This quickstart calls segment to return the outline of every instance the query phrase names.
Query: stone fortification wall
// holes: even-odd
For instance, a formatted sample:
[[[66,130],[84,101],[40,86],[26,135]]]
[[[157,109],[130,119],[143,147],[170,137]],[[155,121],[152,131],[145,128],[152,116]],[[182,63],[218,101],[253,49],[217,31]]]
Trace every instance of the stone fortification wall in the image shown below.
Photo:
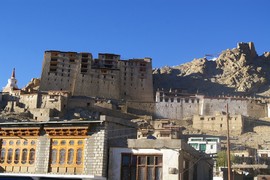
[[[204,101],[202,105],[203,105],[203,115],[211,115],[220,114],[223,112],[227,112],[227,103],[228,105],[228,112],[233,115],[239,114],[247,116],[249,115],[248,108],[247,109],[248,100],[246,99],[237,99],[219,98],[204,98],[203,101]]]
[[[172,91],[168,96],[164,93],[157,92],[156,99],[156,103],[145,103],[132,101],[128,101],[126,109],[128,113],[133,113],[143,115],[150,115],[156,118],[181,119],[191,117],[194,115],[204,115],[209,116],[222,114],[227,113],[227,103],[228,105],[228,113],[231,115],[241,115],[253,117],[257,118],[268,117],[268,111],[266,102],[259,100],[247,98],[225,97],[205,97],[201,95],[193,95],[188,96],[186,95],[182,96],[177,94],[172,94]]]
[[[257,118],[268,117],[268,110],[267,105],[262,103],[259,101],[253,100],[249,100],[247,104],[247,111],[249,116]]]
[[[158,118],[181,119],[189,117],[192,117],[192,115],[198,115],[200,110],[200,101],[199,99],[189,98],[182,98],[180,99],[174,98],[172,102],[171,100],[173,99],[168,99],[168,102],[166,99],[157,103],[156,104],[155,113],[155,117]]]
[[[155,114],[156,107],[156,103],[151,102],[147,102],[143,103],[145,102],[128,101],[126,104],[126,112],[139,115],[145,115],[154,116]]]

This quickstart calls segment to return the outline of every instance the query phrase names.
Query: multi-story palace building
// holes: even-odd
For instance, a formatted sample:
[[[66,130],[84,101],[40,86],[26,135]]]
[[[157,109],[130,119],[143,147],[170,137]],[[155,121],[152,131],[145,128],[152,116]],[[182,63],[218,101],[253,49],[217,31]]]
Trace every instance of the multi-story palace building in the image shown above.
[[[71,96],[90,96],[114,99],[119,100],[133,100],[146,102],[149,101],[153,101],[153,91],[152,68],[152,62],[151,58],[120,60],[120,55],[112,54],[106,54],[100,53],[97,59],[93,59],[92,54],[90,53],[64,52],[58,51],[46,51],[44,57],[43,65],[40,88],[40,91],[56,90],[67,91],[71,92]]]

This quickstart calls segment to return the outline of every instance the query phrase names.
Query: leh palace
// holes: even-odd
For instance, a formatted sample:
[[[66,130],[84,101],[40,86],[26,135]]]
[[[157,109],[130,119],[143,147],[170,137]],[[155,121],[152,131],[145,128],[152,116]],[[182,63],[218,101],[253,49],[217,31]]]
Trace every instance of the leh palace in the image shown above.
[[[226,143],[227,123],[229,121],[232,149],[240,153],[239,157],[243,157],[244,152],[257,152],[244,157],[268,157],[270,145],[270,138],[263,135],[269,130],[270,120],[270,101],[268,97],[231,94],[210,95],[199,91],[195,93],[181,88],[160,86],[157,75],[153,74],[152,59],[148,57],[122,60],[120,55],[100,53],[96,59],[89,53],[53,51],[45,51],[42,68],[41,77],[32,79],[24,88],[18,88],[16,73],[14,68],[8,82],[0,94],[0,103],[1,107],[0,122],[0,177],[11,177],[21,179],[28,177],[35,179],[86,179],[133,180],[211,180],[215,176],[222,176],[218,169],[216,160],[217,152],[227,148]],[[239,177],[249,176],[243,172],[257,176],[269,173],[268,161],[264,161],[264,166],[257,162],[250,164],[238,161],[232,165],[233,172]],[[234,50],[255,57],[253,43],[242,43]],[[251,141],[253,137],[246,135],[254,132],[261,137]],[[207,153],[208,143],[211,151],[215,147],[217,151]],[[196,149],[197,145],[204,149]]]

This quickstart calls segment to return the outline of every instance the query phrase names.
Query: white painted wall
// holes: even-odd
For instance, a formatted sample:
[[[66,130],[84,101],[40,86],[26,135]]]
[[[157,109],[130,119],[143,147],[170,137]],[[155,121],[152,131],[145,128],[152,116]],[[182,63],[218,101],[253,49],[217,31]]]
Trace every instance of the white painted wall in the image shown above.
[[[169,174],[169,168],[175,168],[179,170],[178,167],[179,157],[179,153],[177,150],[165,149],[159,149],[161,150],[155,149],[138,149],[118,148],[111,148],[110,150],[109,171],[108,179],[111,180],[120,180],[121,170],[121,153],[130,153],[138,155],[141,154],[146,155],[146,154],[150,155],[153,154],[157,155],[158,154],[163,155],[163,176],[162,176],[164,180],[178,180],[179,178],[179,173],[175,174]]]

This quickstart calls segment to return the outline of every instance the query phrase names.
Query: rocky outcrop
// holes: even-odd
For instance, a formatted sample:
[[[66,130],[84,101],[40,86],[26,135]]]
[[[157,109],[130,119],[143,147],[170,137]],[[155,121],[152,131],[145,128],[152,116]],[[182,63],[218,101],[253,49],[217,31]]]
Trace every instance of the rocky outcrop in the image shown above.
[[[35,78],[31,79],[31,81],[21,90],[28,92],[28,93],[32,92],[36,92],[39,88],[40,84],[40,79],[36,78]]]
[[[250,43],[238,43],[237,48],[224,50],[215,60],[210,60],[205,57],[203,58],[195,59],[188,63],[177,66],[160,68],[153,70],[155,88],[174,88],[186,90],[192,93],[200,91],[199,92],[211,95],[231,94],[254,95],[254,93],[266,96],[269,94],[268,91],[270,83],[268,80],[270,77],[270,52],[265,52],[262,56],[258,56],[253,43],[249,42]]]

